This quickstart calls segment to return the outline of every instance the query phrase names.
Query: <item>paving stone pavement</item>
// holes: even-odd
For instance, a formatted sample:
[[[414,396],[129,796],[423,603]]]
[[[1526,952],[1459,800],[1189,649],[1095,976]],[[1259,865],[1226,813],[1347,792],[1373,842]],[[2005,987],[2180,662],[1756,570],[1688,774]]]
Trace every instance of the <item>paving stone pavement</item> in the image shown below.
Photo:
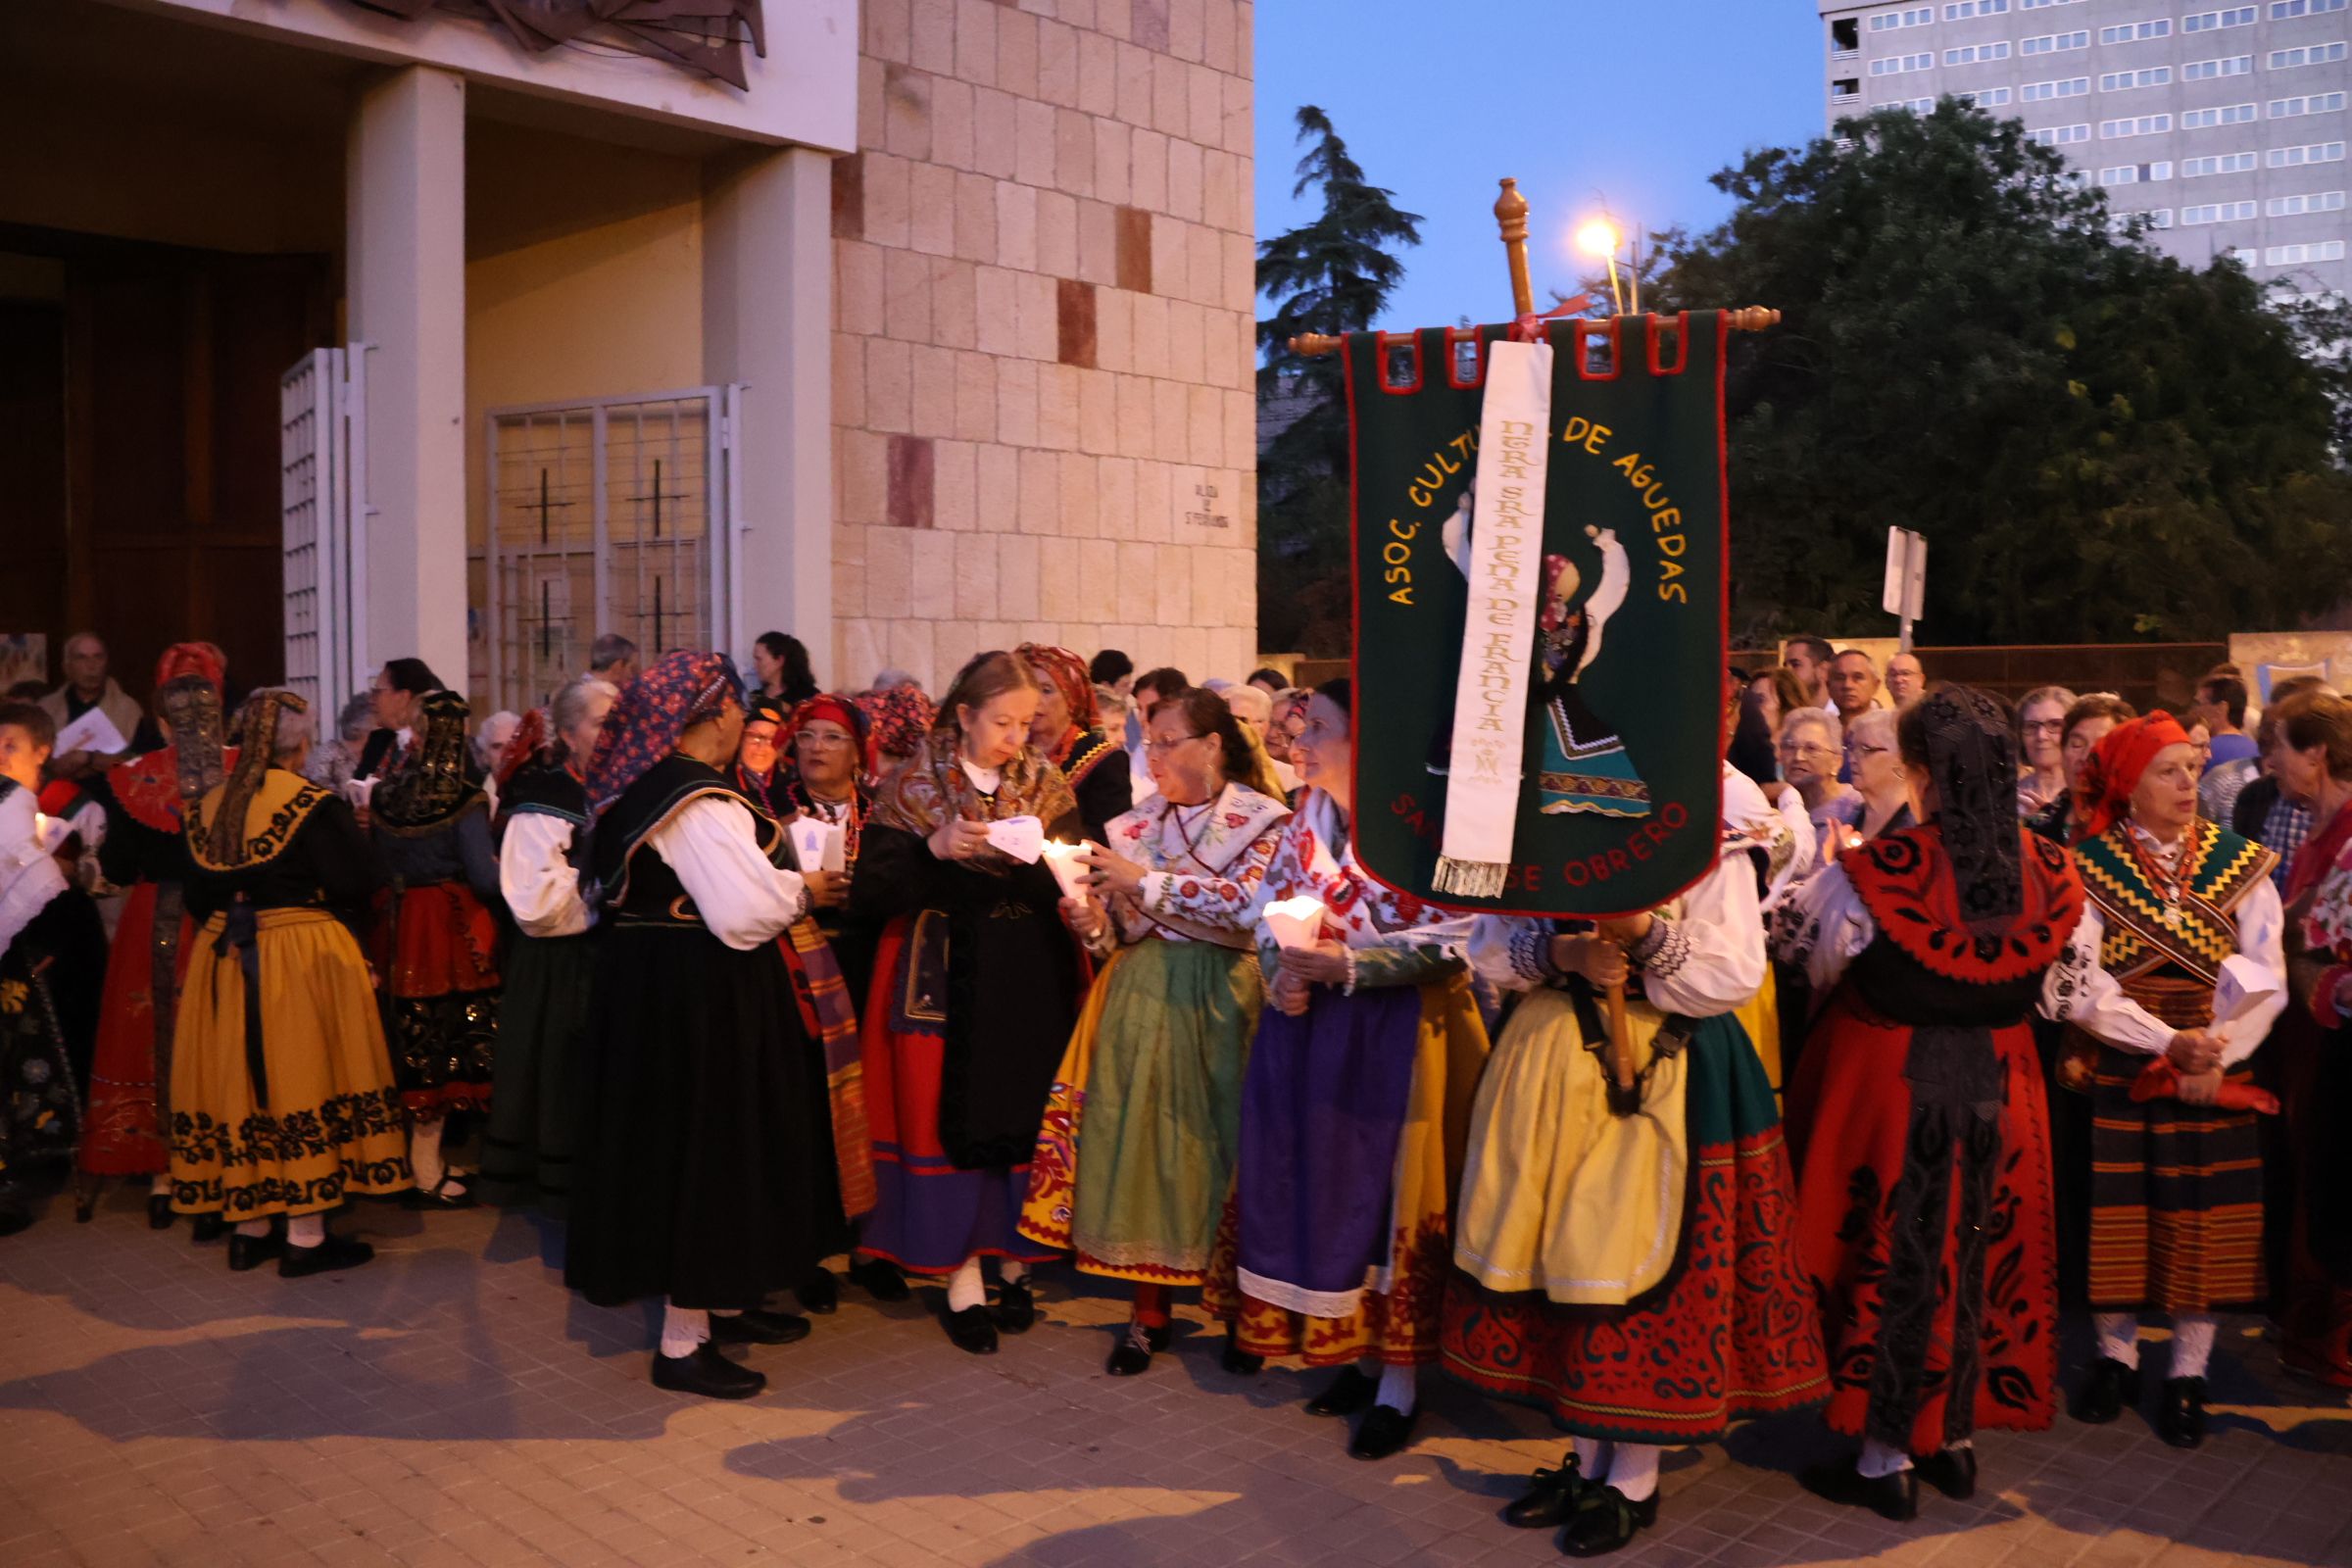
[[[1138,1564],[1531,1565],[1559,1560],[1548,1535],[1505,1530],[1493,1511],[1563,1446],[1541,1418],[1428,1380],[1420,1441],[1404,1457],[1375,1466],[1347,1457],[1341,1426],[1298,1411],[1311,1377],[1278,1370],[1245,1381],[1218,1370],[1217,1337],[1197,1322],[1144,1378],[1112,1381],[1101,1369],[1124,1301],[1060,1269],[1046,1273],[1041,1325],[989,1359],[956,1352],[917,1301],[884,1308],[845,1286],[843,1307],[801,1346],[752,1351],[772,1385],[758,1400],[726,1405],[662,1394],[645,1377],[654,1312],[594,1309],[562,1290],[557,1232],[523,1211],[425,1216],[368,1203],[341,1223],[378,1245],[373,1265],[302,1282],[226,1271],[220,1249],[146,1230],[138,1195],[117,1192],[87,1227],[58,1199],[33,1230],[0,1243],[0,1564],[8,1568],[559,1565],[944,1564],[1013,1568]],[[2164,1447],[2140,1420],[1984,1442],[1984,1488],[1969,1505],[1932,1496],[1908,1528],[1840,1513],[1804,1495],[1792,1471],[1831,1449],[1807,1416],[1750,1425],[1724,1446],[1668,1455],[1660,1524],[1617,1560],[1630,1565],[1943,1564],[1966,1568],[2196,1568],[2240,1562],[2352,1566],[2352,1413],[2342,1396],[2281,1377],[2255,1322],[2232,1321],[2216,1361],[2216,1435],[2193,1455]]]

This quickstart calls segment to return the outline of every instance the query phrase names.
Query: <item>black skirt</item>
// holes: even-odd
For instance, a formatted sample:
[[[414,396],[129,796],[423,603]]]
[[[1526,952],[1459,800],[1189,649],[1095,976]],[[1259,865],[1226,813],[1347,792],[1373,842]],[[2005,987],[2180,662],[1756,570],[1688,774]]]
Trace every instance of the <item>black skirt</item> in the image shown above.
[[[599,938],[594,1011],[579,1063],[583,1106],[565,1270],[566,1284],[601,1305],[664,1295],[682,1308],[756,1308],[769,1293],[793,1286],[819,1260],[849,1245],[833,1151],[823,1059],[803,1027],[783,956],[772,943],[747,953],[730,948],[699,927],[619,924]]]

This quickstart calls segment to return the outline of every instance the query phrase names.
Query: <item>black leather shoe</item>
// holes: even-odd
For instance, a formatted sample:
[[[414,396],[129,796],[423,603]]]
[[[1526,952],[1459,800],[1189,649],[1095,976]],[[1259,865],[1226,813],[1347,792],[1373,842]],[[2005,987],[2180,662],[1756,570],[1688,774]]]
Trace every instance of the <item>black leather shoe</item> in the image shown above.
[[[1975,1495],[1977,1479],[1977,1461],[1974,1446],[1946,1448],[1924,1459],[1915,1459],[1914,1467],[1919,1479],[1952,1500],[1968,1500]]]
[[[2093,1364],[2082,1386],[2071,1402],[2070,1409],[2075,1419],[2089,1424],[2109,1424],[2118,1419],[2125,1407],[2137,1405],[2142,1391],[2139,1370],[2108,1357],[2101,1357]]]
[[[404,1207],[414,1210],[457,1210],[474,1208],[478,1201],[470,1188],[461,1186],[456,1192],[450,1191],[452,1182],[462,1180],[455,1171],[446,1170],[431,1188],[414,1188],[400,1195],[400,1201]]]
[[[876,1300],[887,1302],[901,1302],[909,1300],[911,1293],[903,1270],[896,1264],[886,1259],[868,1257],[855,1260],[847,1272],[849,1279]]]
[[[2201,1445],[2206,1434],[2205,1380],[2201,1377],[2177,1377],[2168,1379],[2163,1387],[2156,1424],[2158,1435],[2168,1445],[2181,1448],[2195,1448]]]
[[[1637,1502],[1626,1498],[1616,1488],[1603,1484],[1587,1484],[1576,1496],[1558,1546],[1565,1555],[1582,1558],[1603,1555],[1621,1549],[1633,1541],[1639,1530],[1654,1526],[1659,1509],[1656,1492]]]
[[[190,1235],[191,1241],[198,1244],[209,1244],[219,1240],[228,1230],[224,1220],[216,1212],[199,1214],[193,1217]]]
[[[1800,1483],[1817,1496],[1842,1505],[1865,1507],[1895,1523],[1909,1522],[1918,1516],[1918,1471],[1908,1468],[1876,1478],[1866,1478],[1849,1462],[1811,1466],[1800,1473]]]
[[[1345,1417],[1362,1412],[1371,1406],[1378,1390],[1378,1382],[1351,1365],[1347,1367],[1318,1395],[1305,1402],[1304,1409],[1309,1415]]]
[[[1170,1329],[1167,1325],[1142,1326],[1131,1322],[1108,1357],[1105,1368],[1108,1375],[1116,1377],[1135,1376],[1149,1369],[1154,1354],[1166,1350],[1170,1342]]]
[[[1566,1523],[1576,1499],[1591,1484],[1582,1479],[1577,1457],[1572,1449],[1558,1469],[1537,1469],[1531,1478],[1528,1491],[1501,1510],[1500,1517],[1507,1526],[1525,1529],[1550,1529]]]
[[[1362,1460],[1379,1460],[1393,1456],[1408,1445],[1417,1424],[1418,1411],[1404,1413],[1386,1405],[1374,1403],[1359,1422],[1348,1446],[1350,1456]]]
[[[282,1234],[274,1231],[264,1238],[233,1234],[229,1237],[227,1249],[227,1266],[233,1273],[250,1271],[272,1259],[279,1258],[285,1250]]]
[[[1020,1335],[1034,1325],[1038,1314],[1029,1282],[1025,1279],[1002,1283],[993,1313],[995,1324],[1004,1333]]]
[[[1235,1329],[1228,1325],[1220,1357],[1220,1366],[1227,1374],[1240,1377],[1253,1377],[1263,1371],[1264,1357],[1241,1349]]]
[[[767,1384],[763,1374],[723,1357],[713,1343],[706,1341],[687,1356],[673,1357],[657,1353],[653,1360],[652,1381],[659,1389],[720,1399],[745,1399],[760,1394]]]
[[[742,1345],[754,1344],[775,1346],[792,1344],[807,1338],[813,1330],[808,1318],[792,1314],[760,1310],[748,1310],[739,1313],[710,1315],[711,1341],[721,1344]]]
[[[811,1270],[794,1289],[794,1294],[805,1311],[818,1315],[831,1315],[839,1308],[839,1285],[831,1271],[819,1265]]]
[[[946,1312],[943,1321],[949,1337],[957,1348],[969,1353],[985,1355],[996,1353],[999,1348],[998,1326],[985,1304]]]
[[[158,1231],[171,1228],[175,1217],[172,1205],[172,1197],[167,1194],[151,1194],[147,1200],[147,1210],[149,1229]]]
[[[354,1239],[328,1234],[320,1244],[310,1248],[284,1247],[280,1254],[278,1271],[281,1277],[290,1279],[361,1266],[371,1260],[374,1253],[371,1246]]]

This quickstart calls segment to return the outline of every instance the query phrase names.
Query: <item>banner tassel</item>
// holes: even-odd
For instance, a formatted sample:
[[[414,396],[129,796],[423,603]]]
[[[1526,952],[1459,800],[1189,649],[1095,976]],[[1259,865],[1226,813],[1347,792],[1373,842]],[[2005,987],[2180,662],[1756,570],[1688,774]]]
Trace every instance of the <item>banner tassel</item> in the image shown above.
[[[1503,862],[1486,862],[1440,857],[1432,886],[1436,892],[1456,897],[1491,899],[1500,897],[1506,887],[1509,865]]]

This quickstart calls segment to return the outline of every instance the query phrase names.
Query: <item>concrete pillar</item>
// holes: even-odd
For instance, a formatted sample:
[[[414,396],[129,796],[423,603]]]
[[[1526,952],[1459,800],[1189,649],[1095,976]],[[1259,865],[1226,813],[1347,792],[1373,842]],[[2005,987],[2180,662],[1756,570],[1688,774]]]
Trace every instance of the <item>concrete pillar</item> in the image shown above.
[[[740,662],[762,630],[784,630],[810,648],[820,681],[839,686],[845,673],[833,668],[831,338],[832,258],[829,157],[796,147],[725,156],[709,168],[704,198],[704,330],[706,378],[712,383],[744,382],[735,451],[742,480],[734,602],[739,609],[731,648]]]
[[[368,616],[359,662],[369,674],[390,657],[419,656],[459,691],[466,686],[466,328],[464,214],[466,86],[459,74],[411,66],[370,80],[355,100],[347,135],[346,284],[350,338],[372,345],[366,362],[368,519],[364,581]]]

